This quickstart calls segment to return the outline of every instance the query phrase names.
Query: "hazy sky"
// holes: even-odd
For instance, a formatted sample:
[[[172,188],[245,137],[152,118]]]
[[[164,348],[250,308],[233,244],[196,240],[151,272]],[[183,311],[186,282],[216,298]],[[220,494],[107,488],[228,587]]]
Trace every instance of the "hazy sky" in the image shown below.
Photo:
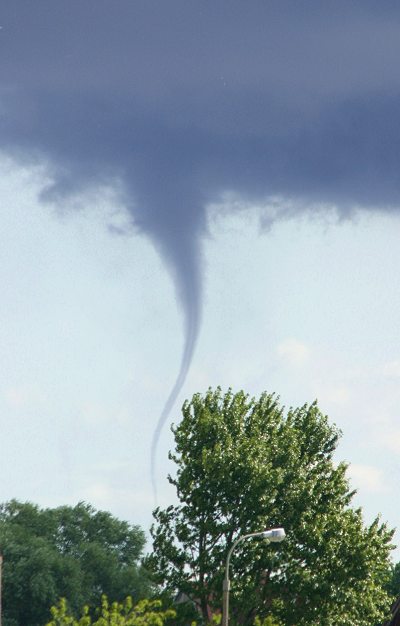
[[[350,473],[369,521],[379,511],[392,527],[398,525],[400,358],[398,269],[400,265],[399,105],[400,9],[394,2],[337,2],[331,6],[317,2],[186,2],[38,0],[34,3],[4,1],[0,10],[0,158],[1,262],[0,340],[1,500],[17,497],[50,506],[83,499],[148,528],[151,516],[150,446],[156,425],[180,369],[183,388],[160,436],[156,472],[160,503],[167,504],[172,496],[166,483],[167,453],[173,442],[167,425],[179,419],[179,406],[185,397],[218,384],[252,392],[277,391],[286,407],[318,399],[321,407],[344,431],[337,458],[351,462]]]

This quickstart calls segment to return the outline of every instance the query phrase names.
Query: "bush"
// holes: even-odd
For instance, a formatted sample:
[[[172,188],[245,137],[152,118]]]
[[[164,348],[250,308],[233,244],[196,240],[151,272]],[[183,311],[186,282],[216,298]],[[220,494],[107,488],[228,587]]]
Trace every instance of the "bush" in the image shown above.
[[[134,605],[131,597],[129,595],[123,603],[114,602],[110,604],[106,596],[102,596],[101,607],[94,611],[94,618],[92,616],[88,605],[83,608],[81,617],[77,620],[70,612],[66,600],[63,598],[59,600],[58,604],[50,609],[52,620],[45,626],[163,626],[166,621],[177,616],[173,609],[162,610],[162,604],[160,600],[151,600],[145,599],[140,601]]]

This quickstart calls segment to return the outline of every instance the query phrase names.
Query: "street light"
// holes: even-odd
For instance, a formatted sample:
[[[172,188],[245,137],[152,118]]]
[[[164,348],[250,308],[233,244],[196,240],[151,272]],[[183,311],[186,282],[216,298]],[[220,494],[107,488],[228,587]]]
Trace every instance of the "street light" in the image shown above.
[[[222,622],[222,626],[228,626],[229,616],[229,598],[230,584],[229,573],[230,559],[233,552],[237,545],[246,539],[250,538],[259,537],[264,538],[269,543],[277,543],[283,541],[286,536],[285,530],[282,528],[276,528],[258,532],[252,533],[241,536],[232,544],[227,556],[225,568],[225,574],[223,582],[223,601]]]

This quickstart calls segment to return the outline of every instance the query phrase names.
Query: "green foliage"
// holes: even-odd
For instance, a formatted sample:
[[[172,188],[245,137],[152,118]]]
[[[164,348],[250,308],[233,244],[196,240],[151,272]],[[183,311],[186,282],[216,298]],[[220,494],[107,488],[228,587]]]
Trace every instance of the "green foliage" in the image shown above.
[[[3,613],[5,626],[36,626],[44,623],[48,614],[48,607],[55,603],[60,596],[66,597],[71,607],[77,612],[85,603],[93,604],[99,602],[102,593],[106,593],[120,601],[130,593],[139,598],[149,594],[151,587],[143,569],[138,565],[145,541],[144,533],[137,527],[116,519],[106,512],[97,511],[87,504],[81,503],[74,507],[63,506],[55,509],[41,509],[35,504],[12,501],[0,506],[0,550],[4,556],[3,577]]]
[[[400,597],[400,562],[397,562],[392,569],[390,577],[387,588],[389,593],[395,598]]]
[[[62,598],[57,605],[51,608],[52,620],[45,626],[163,626],[167,620],[174,618],[176,614],[174,610],[170,609],[162,611],[162,604],[160,600],[152,600],[144,599],[134,605],[131,597],[129,596],[122,602],[117,602],[109,603],[107,596],[103,595],[101,599],[101,608],[97,610],[97,618],[93,619],[90,614],[89,607],[85,606],[82,612],[81,618],[77,620],[69,611],[66,600]]]
[[[258,617],[255,618],[254,622],[254,626],[281,626],[283,625],[279,622],[275,621],[275,619],[270,616],[268,616],[262,620]]]
[[[287,626],[366,626],[383,620],[391,601],[384,586],[389,574],[389,557],[393,532],[377,519],[369,526],[364,525],[361,510],[350,507],[353,494],[349,489],[345,464],[332,462],[340,433],[320,411],[316,403],[290,410],[286,415],[276,396],[263,393],[259,399],[252,399],[242,392],[222,394],[219,388],[204,395],[197,394],[183,406],[183,420],[173,429],[176,445],[175,452],[169,455],[177,467],[176,477],[169,476],[169,482],[176,488],[179,504],[154,511],[155,522],[152,528],[153,552],[145,561],[156,582],[168,591],[179,590],[193,600],[206,621],[208,608],[220,609],[223,569],[228,549],[239,535],[278,526],[286,527],[287,539],[278,546],[255,540],[245,541],[232,555],[231,623],[252,625],[255,618],[281,621]]]

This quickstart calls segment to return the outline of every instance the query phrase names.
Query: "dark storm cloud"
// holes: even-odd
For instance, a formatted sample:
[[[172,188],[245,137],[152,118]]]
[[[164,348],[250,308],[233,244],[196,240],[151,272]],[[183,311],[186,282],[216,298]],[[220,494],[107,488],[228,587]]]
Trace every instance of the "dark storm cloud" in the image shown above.
[[[399,204],[400,95],[400,8],[393,2],[269,2],[207,1],[37,0],[31,3],[20,0],[4,0],[0,9],[0,144],[3,149],[25,159],[45,159],[50,165],[54,181],[42,197],[55,199],[97,184],[118,184],[136,228],[149,237],[158,248],[173,275],[185,317],[186,340],[181,371],[157,429],[154,443],[189,367],[198,332],[201,307],[201,237],[206,231],[206,206],[227,191],[237,192],[243,199],[259,201],[276,194],[294,199],[297,207],[333,202],[343,214],[359,207],[398,211]]]

